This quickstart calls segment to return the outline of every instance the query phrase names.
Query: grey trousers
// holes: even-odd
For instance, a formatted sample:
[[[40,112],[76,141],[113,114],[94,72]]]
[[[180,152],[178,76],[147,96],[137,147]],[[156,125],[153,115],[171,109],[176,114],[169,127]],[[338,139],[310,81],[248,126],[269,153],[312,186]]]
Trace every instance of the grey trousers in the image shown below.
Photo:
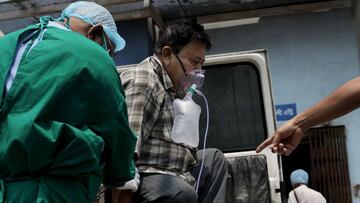
[[[171,175],[157,174],[141,174],[140,183],[138,190],[134,196],[134,203],[197,203],[195,202],[203,203],[224,203],[225,201],[226,184],[227,176],[227,163],[225,158],[221,151],[216,149],[205,149],[205,157],[204,168],[200,180],[199,188],[197,194],[196,192],[193,186],[192,186],[180,178]],[[197,179],[200,169],[202,154],[202,149],[197,154],[200,160],[199,166],[190,171],[193,176]]]

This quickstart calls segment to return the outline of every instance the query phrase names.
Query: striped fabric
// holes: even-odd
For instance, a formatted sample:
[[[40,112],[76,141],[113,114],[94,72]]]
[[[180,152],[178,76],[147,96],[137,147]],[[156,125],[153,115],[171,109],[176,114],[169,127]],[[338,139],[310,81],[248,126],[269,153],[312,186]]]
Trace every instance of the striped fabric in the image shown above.
[[[145,173],[158,173],[174,175],[183,179],[194,186],[195,181],[188,171],[197,164],[196,150],[180,144],[173,143],[171,139],[171,133],[174,117],[173,102],[175,98],[175,89],[167,73],[161,64],[160,60],[155,55],[147,58],[136,67],[125,71],[120,75],[125,93],[130,125],[138,136],[136,151],[139,159],[136,164],[140,172]]]

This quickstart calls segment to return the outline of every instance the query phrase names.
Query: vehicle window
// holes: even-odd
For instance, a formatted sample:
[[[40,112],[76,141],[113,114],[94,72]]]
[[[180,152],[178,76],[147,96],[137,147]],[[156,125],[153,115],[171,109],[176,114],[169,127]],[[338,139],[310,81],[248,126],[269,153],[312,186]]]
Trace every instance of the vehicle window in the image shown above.
[[[261,86],[261,81],[259,72],[257,68],[253,63],[241,63],[207,66],[203,68],[207,71],[203,87],[201,89],[206,96],[209,104],[210,121],[207,142],[207,148],[212,147],[218,148],[225,152],[230,152],[250,150],[254,150],[258,144],[266,138],[267,133]],[[201,106],[202,110],[200,121],[200,148],[202,148],[203,139],[206,123],[206,112],[205,105],[199,96],[194,99]]]

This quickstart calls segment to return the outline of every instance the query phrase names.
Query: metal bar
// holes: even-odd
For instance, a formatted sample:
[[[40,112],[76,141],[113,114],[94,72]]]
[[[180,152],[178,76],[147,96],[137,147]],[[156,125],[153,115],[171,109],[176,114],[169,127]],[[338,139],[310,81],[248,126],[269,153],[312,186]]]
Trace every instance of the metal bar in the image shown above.
[[[340,166],[340,171],[343,173],[345,171],[345,167],[344,163],[345,159],[344,161],[343,150],[343,138],[342,136],[339,140],[339,155],[341,159]],[[343,189],[341,191],[342,193],[346,192],[345,187],[346,181],[344,176],[342,176],[344,175],[340,176],[341,181],[340,183]]]
[[[327,156],[328,154],[327,149],[325,136],[326,130],[325,133],[319,133],[318,131],[318,134],[320,134],[322,146],[321,145],[322,151],[322,156],[323,166],[325,178],[323,178],[324,180],[324,187],[326,188],[326,192],[328,197],[331,197],[331,191],[329,185],[330,180],[329,175],[329,166],[327,158],[328,158]]]
[[[336,140],[337,148],[338,164],[338,170],[339,178],[338,176],[339,182],[340,190],[339,190],[341,194],[340,193],[341,197],[340,202],[345,202],[346,194],[343,193],[347,192],[343,189],[345,189],[345,185],[343,173],[343,164],[348,160],[344,160],[344,157],[341,156],[342,153],[341,152],[342,149],[341,142],[344,138],[343,133],[344,135],[344,131],[342,128],[342,132],[340,131],[338,132],[337,137],[337,142]]]
[[[317,175],[315,170],[314,168],[315,162],[314,164],[315,160],[314,158],[315,158],[314,154],[315,156],[314,148],[314,144],[312,140],[312,136],[308,136],[310,149],[310,173],[312,176],[311,180],[309,181],[311,181],[311,185],[314,187],[316,184],[316,175]]]
[[[335,182],[336,175],[336,171],[335,167],[337,163],[336,162],[336,156],[334,152],[334,145],[333,147],[334,141],[334,137],[336,132],[338,131],[337,128],[332,127],[327,129],[326,128],[325,137],[327,143],[328,153],[328,167],[330,172],[329,175],[329,180],[328,185],[330,197],[330,199],[335,200],[333,201],[338,202],[339,196],[340,195],[334,195],[338,193],[335,192],[340,190],[337,189],[338,186],[336,180]]]
[[[337,138],[339,133],[339,129],[338,128],[335,132],[331,133],[331,141],[332,139],[331,146],[331,156],[333,157],[332,161],[333,163],[332,167],[333,173],[333,180],[334,190],[336,191],[340,191],[341,189],[341,187],[339,183],[339,178],[340,176],[339,171],[337,168],[337,167],[339,164],[339,158],[337,155],[336,150],[336,138]],[[340,196],[342,195],[335,195],[336,202],[341,202],[342,197]]]
[[[317,166],[316,164],[317,178],[316,176],[317,182],[317,186],[320,191],[323,191],[323,186],[321,178],[322,171],[321,170],[321,164],[320,155],[319,142],[318,135],[317,137],[315,133],[312,133],[312,137],[313,137],[315,144],[316,158]]]
[[[320,192],[326,197],[328,202],[351,202],[351,191],[348,170],[348,165],[346,149],[346,140],[345,129],[344,125],[339,127],[329,127],[316,129],[312,129],[308,132],[310,135],[310,143],[311,161],[311,172],[313,176],[312,186]]]
[[[325,150],[323,134],[317,132],[317,135],[320,139],[320,146],[319,146],[321,150],[321,154],[322,170],[322,176],[323,188],[327,197],[329,197],[329,190],[327,186],[328,184],[327,177],[328,179],[327,168],[325,157],[326,154]]]
[[[344,145],[343,144],[345,140],[345,133],[343,132],[339,138],[339,150],[340,162],[339,167],[340,165],[340,171],[341,175],[340,177],[341,181],[340,183],[342,187],[341,193],[342,192],[343,196],[344,195],[347,200],[348,198],[348,194],[346,194],[346,179],[349,178],[345,176],[344,173],[348,174],[348,170],[346,170],[345,165],[347,163],[347,159],[348,158],[344,157],[344,151],[346,150],[346,146]],[[342,201],[345,202],[349,202],[347,201]]]
[[[335,151],[335,137],[338,130],[337,129],[331,130],[333,129],[329,129],[328,133],[329,147],[329,160],[331,165],[330,169],[331,173],[331,189],[332,189],[331,193],[336,202],[339,202],[339,196],[338,194],[337,196],[335,191],[339,191],[339,185],[337,184],[338,182],[336,181],[337,175],[336,165],[338,164],[336,160],[337,160],[336,154]]]
[[[222,21],[247,18],[260,17],[272,16],[285,15],[296,14],[308,12],[315,12],[331,10],[339,9],[348,7],[346,6],[343,0],[339,0],[335,1],[328,1],[312,3],[307,3],[295,5],[274,7],[261,9],[248,10],[235,12],[231,12],[215,14],[202,16],[197,16],[198,22],[202,24],[206,23]]]
[[[309,137],[311,141],[311,156],[313,156],[312,165],[311,165],[313,177],[314,180],[312,186],[316,188],[320,187],[319,186],[318,179],[317,162],[317,157],[316,142],[313,135],[312,137],[311,133]]]
[[[151,18],[153,19],[160,29],[162,31],[164,30],[166,26],[165,25],[164,21],[163,21],[161,16],[156,8],[151,5],[150,4],[149,9],[151,14]]]
[[[317,134],[319,137],[321,141],[319,142],[321,143],[320,148],[322,153],[321,154],[322,165],[323,175],[322,180],[323,178],[323,186],[326,192],[325,191],[326,196],[330,197],[330,193],[328,185],[329,181],[328,167],[326,159],[326,148],[325,144],[324,133],[321,133],[317,132]]]
[[[0,0],[0,4],[10,2],[13,0]]]
[[[324,156],[323,158],[324,162],[325,176],[325,184],[327,189],[328,195],[330,198],[331,200],[332,196],[332,191],[330,186],[329,188],[331,181],[331,175],[329,159],[330,158],[329,155],[328,136],[328,132],[327,134],[328,129],[324,129],[322,134],[319,130],[318,132],[320,135],[322,139],[323,143],[323,147],[322,147],[324,152]]]
[[[117,13],[112,15],[115,21],[119,21],[130,20],[140,19],[144,18],[151,17],[151,13],[149,9],[144,8],[144,9],[132,11],[120,13]]]
[[[320,153],[319,148],[318,135],[317,137],[315,133],[313,133],[312,136],[314,140],[315,144],[316,154],[316,160],[317,166],[316,164],[317,178],[316,176],[317,180],[317,187],[320,191],[324,191],[323,190],[321,179],[321,173],[320,168],[321,170],[320,163]]]
[[[161,16],[159,10],[154,7],[153,6],[151,2],[149,1],[151,0],[144,0],[144,7],[145,9],[149,9],[151,17],[155,23],[160,29],[160,30],[164,30],[165,28],[165,24]]]
[[[0,13],[0,21],[2,20],[6,20],[22,18],[45,15],[53,13],[60,12],[70,4],[68,3],[62,3],[60,4],[52,5],[37,7],[25,9],[14,11],[4,12]],[[109,6],[116,4],[122,4],[138,2],[142,2],[143,1],[135,0],[95,0],[95,2],[104,6],[104,7]]]
[[[335,166],[334,159],[335,158],[333,155],[332,150],[333,152],[332,143],[332,137],[334,130],[333,128],[329,128],[331,129],[326,129],[326,132],[324,136],[324,139],[326,143],[327,158],[327,162],[329,166],[328,168],[329,176],[329,182],[328,182],[330,193],[329,191],[331,199],[336,199],[337,197],[333,195],[337,194],[333,191],[337,191],[335,187],[334,180],[335,176],[334,175],[334,164]]]
[[[322,187],[324,192],[327,197],[328,195],[328,191],[326,185],[327,185],[326,178],[323,177],[326,177],[326,167],[324,159],[324,151],[323,146],[324,146],[323,142],[323,138],[322,138],[321,134],[316,133],[317,136],[319,140],[320,159],[321,165],[321,175]]]
[[[346,137],[345,132],[343,135],[344,139],[342,139],[343,147],[343,157],[345,161],[343,162],[345,167],[344,168],[344,174],[347,175],[343,178],[345,178],[345,183],[344,187],[346,192],[346,194],[349,199],[349,200],[345,202],[349,202],[351,199],[351,189],[349,175],[348,170],[349,172],[348,164],[347,160],[348,160],[346,148]]]
[[[318,146],[320,146],[319,142],[319,138],[314,132],[313,135],[314,139],[316,143],[316,144],[317,158],[317,174],[318,174],[317,178],[318,184],[318,189],[319,187],[320,191],[323,191],[324,190],[323,187],[321,175],[322,175],[321,166],[320,147]]]

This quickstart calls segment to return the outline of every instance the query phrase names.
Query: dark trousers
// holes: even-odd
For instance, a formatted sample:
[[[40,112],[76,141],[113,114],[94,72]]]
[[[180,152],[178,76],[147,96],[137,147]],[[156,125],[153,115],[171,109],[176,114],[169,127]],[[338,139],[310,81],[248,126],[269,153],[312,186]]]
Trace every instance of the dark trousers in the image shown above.
[[[205,159],[203,171],[200,180],[199,188],[197,194],[196,192],[193,186],[192,186],[180,178],[172,175],[156,174],[141,174],[140,183],[138,190],[134,196],[134,202],[139,203],[197,203],[195,202],[204,203],[224,203],[225,201],[226,184],[227,176],[227,162],[222,152],[216,149],[205,149]],[[199,166],[190,171],[193,176],[197,179],[200,170],[202,154],[202,149],[197,154],[200,160]]]

